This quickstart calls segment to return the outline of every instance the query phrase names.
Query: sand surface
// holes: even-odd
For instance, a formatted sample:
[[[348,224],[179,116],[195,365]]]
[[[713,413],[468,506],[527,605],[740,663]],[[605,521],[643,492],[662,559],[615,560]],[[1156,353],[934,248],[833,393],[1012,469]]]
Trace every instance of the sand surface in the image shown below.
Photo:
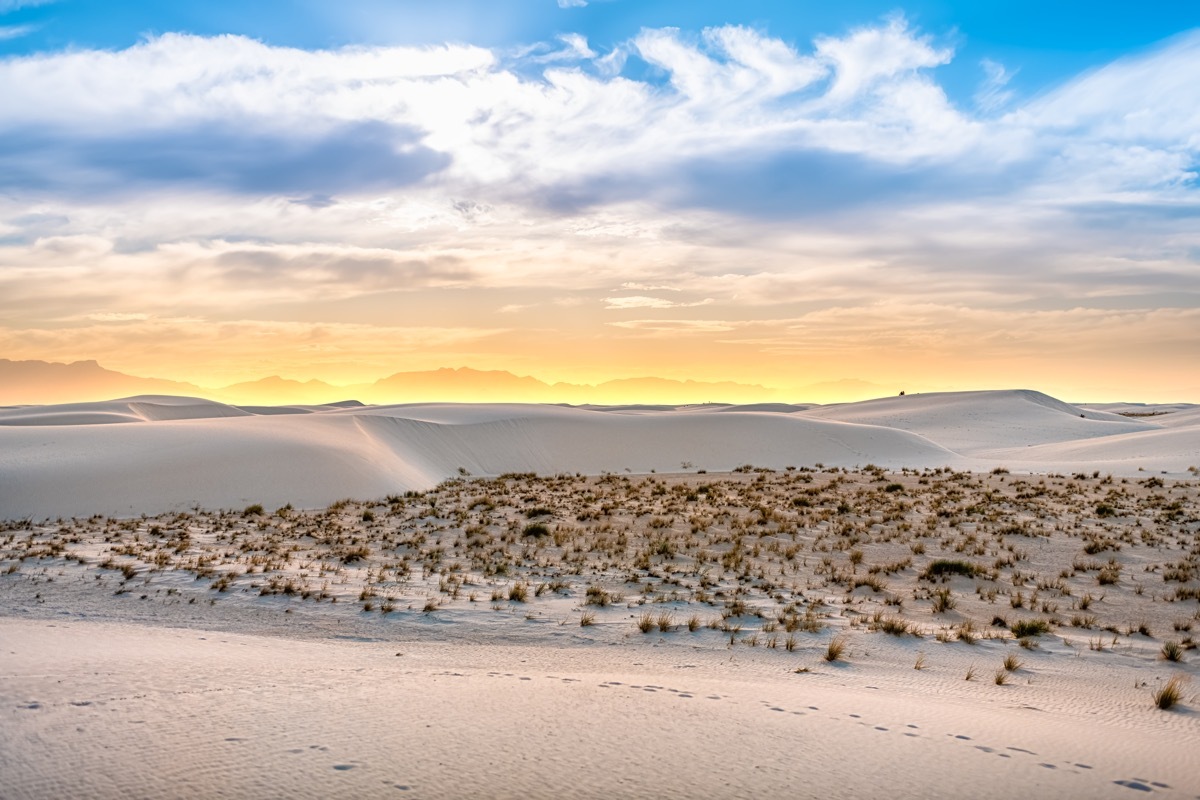
[[[1200,796],[1194,749],[1200,736],[1193,629],[1200,624],[1200,488],[1195,481],[1080,475],[1044,477],[931,470],[745,470],[731,474],[453,479],[431,490],[307,511],[287,508],[5,524],[0,542],[0,770],[7,797],[97,796],[438,797],[1043,797]],[[1172,678],[1185,681],[1172,708],[1156,708],[1156,695]]]
[[[1200,626],[1200,410],[1195,405],[1074,407],[1032,391],[914,396],[835,406],[581,408],[509,405],[239,408],[185,398],[140,398],[97,404],[0,410],[0,797],[857,797],[1200,797],[1200,709],[1194,629]],[[1180,689],[1167,709],[1157,702],[1168,684]]]
[[[1144,730],[1122,721],[1038,708],[1027,689],[964,696],[956,676],[926,676],[920,691],[888,671],[850,667],[797,676],[761,654],[712,652],[668,643],[646,646],[496,647],[404,641],[372,642],[316,642],[193,630],[155,629],[101,623],[0,620],[3,725],[0,729],[0,772],[5,778],[4,797],[527,797],[918,797],[947,798],[1192,796],[1199,788],[1194,769],[1195,726]]]
[[[1137,417],[1074,406],[1030,390],[914,395],[832,406],[662,407],[585,408],[544,405],[480,404],[426,404],[401,406],[242,408],[191,398],[145,397],[110,402],[0,409],[0,518],[153,513],[191,508],[239,508],[251,503],[319,508],[341,498],[379,498],[396,491],[425,490],[450,477],[515,472],[602,474],[730,470],[744,464],[780,469],[789,466],[951,467],[985,472],[997,466],[1028,473],[1095,471],[1132,477],[1144,472],[1191,478],[1200,463],[1200,409],[1192,406],[1137,407]]]

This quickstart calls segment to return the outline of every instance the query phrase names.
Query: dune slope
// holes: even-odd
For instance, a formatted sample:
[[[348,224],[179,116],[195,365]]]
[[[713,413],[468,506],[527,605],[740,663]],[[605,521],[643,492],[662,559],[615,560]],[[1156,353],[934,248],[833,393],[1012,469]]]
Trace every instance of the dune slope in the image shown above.
[[[449,477],[513,472],[562,473],[725,471],[747,464],[777,469],[809,465],[929,468],[946,466],[983,472],[999,465],[1021,471],[1165,472],[1184,478],[1200,461],[1200,409],[1182,406],[1156,416],[1135,418],[1070,405],[1031,390],[914,395],[823,407],[785,406],[620,407],[609,408],[508,404],[337,405],[269,408],[237,407],[195,398],[143,396],[105,402],[0,409],[0,518],[106,515],[132,515],[193,507],[240,508],[248,504],[322,506],[344,497],[373,498],[412,489],[426,489]]]

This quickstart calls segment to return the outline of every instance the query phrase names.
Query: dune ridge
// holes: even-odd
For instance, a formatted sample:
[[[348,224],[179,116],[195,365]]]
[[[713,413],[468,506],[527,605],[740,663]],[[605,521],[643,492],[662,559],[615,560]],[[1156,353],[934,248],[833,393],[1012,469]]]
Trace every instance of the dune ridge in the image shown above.
[[[913,395],[826,406],[577,407],[553,405],[432,403],[386,406],[334,406],[240,407],[197,398],[149,395],[104,402],[0,409],[0,518],[155,513],[192,507],[233,508],[253,503],[317,508],[344,497],[381,497],[391,493],[426,489],[449,477],[514,472],[561,473],[728,471],[746,463],[776,469],[817,464],[850,468],[874,464],[888,469],[947,467],[983,472],[999,466],[1026,472],[1092,470],[1130,474],[1148,470],[1186,477],[1200,459],[1200,408],[1175,406],[1154,416],[1134,417],[1072,405],[1029,389]]]

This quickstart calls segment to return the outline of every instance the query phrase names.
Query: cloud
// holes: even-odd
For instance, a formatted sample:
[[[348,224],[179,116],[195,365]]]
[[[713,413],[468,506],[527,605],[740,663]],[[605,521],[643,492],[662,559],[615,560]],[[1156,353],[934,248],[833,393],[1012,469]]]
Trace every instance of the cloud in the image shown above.
[[[23,37],[35,31],[38,27],[31,25],[19,25],[15,26],[0,26],[0,41],[8,40]]]
[[[579,8],[586,7],[588,4],[587,0],[557,0],[558,7],[562,9]]]
[[[1043,357],[1016,325],[1041,335],[1045,354],[1062,341],[1075,353],[1121,350],[1108,327],[1087,345],[1086,326],[1129,325],[1144,344],[1160,335],[1174,353],[1186,350],[1200,264],[1200,33],[1186,34],[1022,99],[1007,87],[1016,66],[987,63],[977,94],[955,103],[943,87],[940,69],[954,53],[898,16],[839,36],[794,43],[748,27],[645,30],[601,55],[574,32],[517,54],[459,45],[418,48],[354,47],[305,52],[239,37],[168,34],[116,51],[74,50],[0,59],[0,313],[8,330],[72,354],[87,341],[54,332],[91,314],[139,314],[153,308],[155,320],[89,320],[113,347],[123,329],[154,333],[163,318],[241,320],[255,330],[262,317],[352,320],[399,315],[466,330],[501,308],[507,321],[534,324],[513,312],[538,306],[531,350],[552,339],[566,352],[622,337],[667,348],[675,334],[735,348],[739,364],[758,353],[784,364],[814,352],[838,364],[857,348],[902,343],[909,353],[962,353],[956,341]],[[331,326],[322,346],[366,347],[367,334]],[[676,317],[707,303],[720,319],[614,319],[648,311]]]
[[[157,185],[209,187],[256,195],[288,193],[336,194],[344,191],[389,190],[417,183],[449,165],[450,157],[418,144],[419,135],[413,130],[373,121],[336,125],[328,130],[298,135],[276,131],[243,131],[228,123],[180,127],[167,131],[141,131],[92,138],[57,135],[30,129],[9,133],[0,152],[0,189],[63,190],[101,192],[143,189]]]
[[[622,297],[609,297],[604,300],[607,309],[641,309],[645,308],[658,309],[694,307],[711,304],[714,300],[708,299],[692,302],[680,302],[649,296],[626,296]]]
[[[1012,101],[1014,94],[1012,90],[1006,88],[1013,76],[1001,63],[988,59],[984,59],[979,63],[985,74],[985,78],[974,96],[975,105],[986,113],[991,113],[1007,105]]]
[[[653,334],[695,334],[722,333],[734,330],[739,326],[735,324],[716,320],[649,320],[632,320],[611,322],[605,323],[609,326]]]
[[[52,4],[58,0],[0,0],[0,14],[9,13],[24,8],[28,8]]]
[[[142,313],[103,312],[86,315],[86,319],[93,321],[115,323],[125,322],[144,321],[149,319],[149,314]]]
[[[915,34],[902,16],[893,16],[885,26],[859,28],[846,37],[821,37],[816,42],[816,53],[819,61],[829,64],[836,73],[825,99],[829,102],[848,102],[866,93],[894,88],[896,78],[906,81],[914,80],[921,69],[933,68],[948,63],[954,55],[950,48],[934,48],[931,37]]]

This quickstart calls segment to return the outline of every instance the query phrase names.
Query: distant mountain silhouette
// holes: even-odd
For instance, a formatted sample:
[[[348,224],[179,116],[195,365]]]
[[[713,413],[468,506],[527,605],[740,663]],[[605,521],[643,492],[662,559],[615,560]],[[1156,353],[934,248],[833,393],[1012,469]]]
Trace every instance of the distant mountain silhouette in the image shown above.
[[[421,402],[524,402],[617,405],[630,403],[671,405],[707,403],[729,404],[826,401],[831,398],[851,400],[894,394],[892,390],[860,380],[849,379],[786,389],[727,381],[713,382],[646,377],[613,379],[594,385],[559,382],[551,384],[535,378],[498,370],[478,370],[465,367],[395,373],[371,383],[339,386],[318,380],[298,381],[277,375],[218,388],[206,388],[189,383],[127,375],[101,367],[96,361],[60,362],[0,360],[0,405],[47,404],[102,400],[141,394],[167,394],[203,397],[227,403],[249,405],[326,404],[349,400],[378,404]]]
[[[303,382],[278,376],[271,376],[256,381],[242,382],[223,387],[214,393],[227,402],[242,404],[261,404],[268,405],[291,404],[326,404],[346,399],[351,396],[345,387],[338,387],[316,379]]]
[[[467,368],[445,368],[431,371],[397,373],[365,387],[346,387],[358,398],[377,403],[435,401],[458,402],[553,402],[603,404],[634,402],[657,403],[741,402],[749,398],[760,400],[777,395],[777,391],[760,386],[727,382],[708,383],[650,377],[612,380],[597,385],[562,383],[549,384],[531,376],[518,376],[505,371],[484,371]]]
[[[212,393],[194,384],[160,379],[136,377],[103,368],[94,360],[59,363],[35,360],[19,361],[0,359],[0,405],[53,404],[104,400],[143,394],[156,394],[211,397]]]

